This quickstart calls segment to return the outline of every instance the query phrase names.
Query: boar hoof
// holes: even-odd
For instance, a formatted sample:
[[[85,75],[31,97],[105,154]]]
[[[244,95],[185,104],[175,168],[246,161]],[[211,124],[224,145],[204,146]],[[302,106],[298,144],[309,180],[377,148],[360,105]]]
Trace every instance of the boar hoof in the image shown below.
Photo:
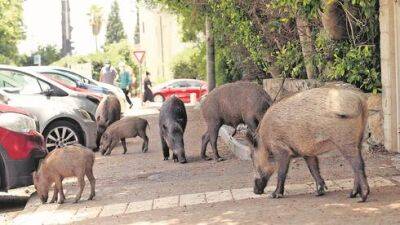
[[[316,196],[321,196],[325,194],[325,190],[327,190],[327,187],[324,185],[317,185],[317,191]]]
[[[253,189],[254,194],[260,195],[264,193],[264,191],[255,187],[254,186],[254,191]]]
[[[64,203],[64,199],[60,199],[56,202],[59,204],[63,204]]]
[[[224,161],[224,158],[220,157],[218,157],[214,159],[216,160],[214,161],[219,162]]]
[[[163,161],[164,160],[165,161],[169,160],[169,157],[164,157]]]
[[[212,160],[211,159],[211,158],[207,156],[202,156],[201,158],[206,161]]]
[[[277,193],[273,192],[270,196],[272,198],[277,198],[275,199],[279,198],[283,198],[283,194],[279,193]]]
[[[177,158],[172,159],[174,160],[174,163],[179,162]]]
[[[145,153],[149,150],[146,148],[147,149],[142,149],[142,152]]]

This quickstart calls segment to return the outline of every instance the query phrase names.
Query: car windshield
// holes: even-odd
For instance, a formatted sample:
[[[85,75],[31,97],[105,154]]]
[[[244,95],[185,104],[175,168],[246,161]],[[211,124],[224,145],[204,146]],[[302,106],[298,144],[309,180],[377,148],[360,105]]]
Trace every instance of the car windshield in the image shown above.
[[[48,72],[45,72],[41,74],[43,74],[48,77],[57,81],[58,82],[62,83],[62,84],[74,87],[77,87],[77,82],[70,78],[62,75],[60,74]]]

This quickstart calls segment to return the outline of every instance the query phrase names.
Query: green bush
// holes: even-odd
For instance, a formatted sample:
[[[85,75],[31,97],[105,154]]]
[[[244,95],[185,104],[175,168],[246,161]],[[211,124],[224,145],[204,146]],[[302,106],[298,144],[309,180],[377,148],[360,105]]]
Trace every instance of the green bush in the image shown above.
[[[193,79],[197,79],[206,80],[206,69],[205,50],[204,45],[200,45],[195,47],[187,49],[176,57],[172,66],[172,71],[175,79],[186,78]]]

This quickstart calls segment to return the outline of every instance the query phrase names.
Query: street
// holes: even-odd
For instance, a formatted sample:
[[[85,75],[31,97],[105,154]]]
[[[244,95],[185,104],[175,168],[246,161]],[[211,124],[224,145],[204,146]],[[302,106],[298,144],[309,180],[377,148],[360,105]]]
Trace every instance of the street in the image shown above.
[[[9,221],[14,217],[13,224],[187,224],[337,224],[392,224],[399,223],[398,212],[400,204],[398,172],[393,165],[390,154],[364,152],[367,174],[371,188],[371,196],[365,204],[357,203],[358,199],[351,199],[347,197],[353,182],[353,176],[349,165],[337,151],[321,156],[321,172],[328,184],[328,193],[321,197],[315,197],[313,180],[304,161],[300,158],[292,160],[286,184],[285,199],[271,199],[267,196],[275,187],[276,175],[272,177],[264,195],[258,196],[252,194],[253,176],[251,161],[242,161],[237,159],[229,151],[226,145],[219,140],[219,151],[225,162],[201,161],[200,156],[201,135],[205,130],[205,124],[198,109],[188,108],[188,125],[185,135],[185,147],[188,164],[175,163],[171,160],[163,161],[158,129],[158,115],[142,116],[149,121],[150,129],[148,134],[150,139],[149,152],[141,153],[142,140],[138,138],[127,140],[128,152],[124,156],[120,145],[107,157],[96,154],[94,173],[97,180],[96,187],[96,198],[92,201],[86,201],[89,192],[88,181],[81,201],[76,204],[71,203],[77,189],[75,178],[63,181],[67,199],[63,205],[53,204],[41,205],[36,195],[32,196],[24,211],[6,217]],[[213,154],[208,147],[208,155]]]

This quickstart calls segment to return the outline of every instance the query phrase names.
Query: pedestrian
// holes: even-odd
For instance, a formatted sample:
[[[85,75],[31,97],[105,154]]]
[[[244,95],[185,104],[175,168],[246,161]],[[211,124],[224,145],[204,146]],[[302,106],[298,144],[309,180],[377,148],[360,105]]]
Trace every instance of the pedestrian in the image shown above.
[[[100,82],[106,83],[112,85],[114,85],[114,82],[116,78],[117,74],[117,72],[111,64],[110,61],[106,61],[100,72]]]
[[[154,98],[152,90],[149,88],[153,85],[152,84],[150,80],[150,74],[147,70],[146,72],[146,76],[144,80],[144,88],[143,103],[147,102],[148,101],[153,102],[154,100]]]
[[[132,103],[129,96],[130,89],[132,82],[132,78],[130,70],[127,65],[124,64],[126,63],[121,63],[120,69],[119,80],[120,81],[119,84],[120,87],[124,93],[127,101],[131,108],[133,104]]]

